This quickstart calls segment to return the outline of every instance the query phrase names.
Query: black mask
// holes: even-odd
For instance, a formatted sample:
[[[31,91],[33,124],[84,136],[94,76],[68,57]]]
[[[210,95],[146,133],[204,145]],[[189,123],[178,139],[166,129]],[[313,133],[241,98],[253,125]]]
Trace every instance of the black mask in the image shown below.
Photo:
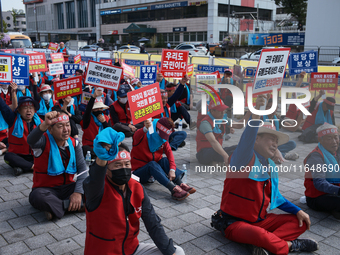
[[[104,111],[96,111],[92,113],[94,114],[93,115],[96,117],[104,113],[102,112]]]
[[[113,180],[111,181],[118,185],[122,185],[127,184],[131,177],[131,168],[119,168],[121,169],[111,170],[110,170],[112,174],[112,177],[109,179]]]

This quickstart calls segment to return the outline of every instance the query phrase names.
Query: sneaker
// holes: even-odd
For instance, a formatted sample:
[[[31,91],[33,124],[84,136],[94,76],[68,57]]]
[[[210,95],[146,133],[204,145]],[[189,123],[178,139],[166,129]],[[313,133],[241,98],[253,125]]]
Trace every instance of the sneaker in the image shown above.
[[[252,255],[268,255],[272,254],[268,252],[268,251],[261,247],[255,246],[253,246]]]
[[[187,124],[183,123],[182,124],[182,129],[185,129],[189,126]]]
[[[53,217],[52,213],[45,211],[45,216],[48,221],[51,221]]]
[[[197,126],[197,122],[193,121],[191,121],[190,126],[190,130],[194,130]]]
[[[311,239],[297,239],[293,241],[292,240],[292,245],[290,251],[301,252],[312,252],[318,250],[318,244],[315,240]]]
[[[192,194],[196,192],[196,189],[192,187],[191,187],[188,185],[184,183],[181,183],[180,186],[180,188],[189,193],[190,194]]]
[[[179,186],[178,185],[176,186],[175,187],[172,192],[172,198],[176,200],[180,201],[184,199],[189,196],[189,193],[185,191]]]
[[[14,175],[17,176],[21,175],[23,172],[23,170],[19,167],[15,167],[13,168],[14,170]]]
[[[186,142],[184,140],[178,147],[180,148],[185,146],[186,144]]]
[[[299,158],[299,155],[297,153],[293,152],[290,152],[286,153],[286,154],[284,158],[287,160],[295,160]]]
[[[227,134],[226,136],[225,134],[225,141],[229,140],[231,137],[231,136]]]
[[[152,176],[151,175],[147,182],[150,183],[154,183],[155,182],[155,178]]]

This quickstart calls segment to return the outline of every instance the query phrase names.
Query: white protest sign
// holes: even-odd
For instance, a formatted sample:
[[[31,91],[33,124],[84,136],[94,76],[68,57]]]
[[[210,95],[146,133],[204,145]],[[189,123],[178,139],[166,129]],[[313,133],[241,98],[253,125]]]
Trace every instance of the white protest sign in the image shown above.
[[[278,48],[276,49],[263,49],[260,57],[256,71],[253,88],[253,93],[258,93],[263,94],[267,93],[272,92],[272,88],[280,89],[282,84],[284,75],[288,60],[290,51],[290,48]]]
[[[12,74],[12,57],[10,56],[1,55],[0,58],[0,82],[12,82],[13,79]]]
[[[196,76],[196,80],[197,92],[205,92],[201,89],[198,88],[202,88],[209,91],[211,90],[205,86],[199,83],[204,83],[212,86],[217,84],[217,75],[215,74],[197,74]]]
[[[106,88],[113,90],[118,90],[120,84],[120,80],[123,72],[123,68],[115,66],[103,64],[98,62],[90,61],[89,60],[86,75],[84,83],[90,85]]]
[[[64,74],[63,63],[50,63],[49,65],[48,63],[49,69],[49,71],[51,76],[56,75]]]
[[[83,104],[87,105],[92,96],[92,94],[88,92],[83,92],[82,95],[81,100],[81,104]]]

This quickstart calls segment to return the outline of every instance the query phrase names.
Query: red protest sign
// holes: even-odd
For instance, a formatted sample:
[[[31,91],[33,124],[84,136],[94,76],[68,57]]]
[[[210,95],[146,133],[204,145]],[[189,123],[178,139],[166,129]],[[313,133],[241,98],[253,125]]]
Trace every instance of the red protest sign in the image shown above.
[[[163,49],[162,51],[162,55],[161,66],[160,70],[164,77],[173,78],[183,78],[184,76],[187,72],[187,65],[189,53],[188,51],[177,50]]]
[[[77,76],[72,78],[64,79],[59,81],[55,81],[54,84],[54,90],[55,100],[58,100],[64,98],[68,96],[74,96],[80,94],[82,94],[82,78],[81,76]]]
[[[187,72],[188,77],[191,77],[193,74],[194,68],[194,64],[190,64],[192,65],[188,65]]]
[[[64,61],[63,53],[52,53],[50,54],[52,62],[53,63],[63,63]]]
[[[81,55],[79,54],[75,56],[74,59],[74,64],[77,64],[81,62]]]
[[[58,45],[59,44],[55,43],[50,42],[49,45],[48,49],[56,51],[58,49]]]
[[[131,118],[134,125],[139,123],[147,119],[158,115],[164,111],[162,101],[159,85],[159,83],[155,83],[144,87],[127,93],[131,114]]]
[[[319,73],[311,73],[311,77],[310,90],[337,90],[338,86],[338,73],[334,72],[326,72],[322,73],[318,72]]]
[[[108,65],[112,65],[112,59],[100,59],[100,63],[102,63]]]
[[[135,78],[135,69],[132,67],[124,63],[122,63],[121,66],[123,69],[123,73],[125,76],[129,76],[133,78]]]
[[[43,72],[48,70],[47,64],[46,62],[45,53],[29,53],[27,54],[29,57],[29,73],[38,72]]]

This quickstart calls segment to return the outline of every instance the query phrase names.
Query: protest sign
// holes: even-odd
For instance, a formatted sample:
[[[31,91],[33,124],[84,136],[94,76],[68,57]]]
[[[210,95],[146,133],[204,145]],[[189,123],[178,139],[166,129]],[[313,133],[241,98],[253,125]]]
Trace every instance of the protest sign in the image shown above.
[[[192,65],[188,65],[187,72],[188,77],[191,77],[193,74],[194,68],[194,64],[190,64]]]
[[[210,74],[218,75],[217,76],[217,83],[219,84],[221,81],[221,76],[219,71],[218,70],[216,71]]]
[[[158,115],[164,111],[162,101],[159,85],[158,83],[154,83],[145,87],[127,93],[131,114],[131,118],[134,125],[144,121],[150,118]]]
[[[63,63],[64,61],[63,53],[51,53],[50,55],[52,63]]]
[[[11,54],[4,53],[4,55],[10,55],[12,58],[12,72],[13,82],[17,83],[17,85],[22,85],[29,86],[29,58],[27,55]]]
[[[75,75],[76,69],[77,71],[80,67],[80,65],[78,64],[63,64],[64,68],[64,71],[63,78],[68,78]]]
[[[58,47],[58,45],[59,44],[55,43],[50,42],[49,45],[48,49],[55,51],[57,51]]]
[[[56,75],[64,74],[63,63],[52,63],[48,64],[49,68],[49,72],[51,76]]]
[[[259,93],[263,94],[267,93],[272,92],[272,88],[276,88],[280,89],[281,87],[288,59],[290,50],[290,48],[278,48],[276,49],[262,49],[254,80],[253,93]]]
[[[248,88],[253,86],[253,84],[251,83],[247,83],[246,86],[245,102],[245,107],[248,107]],[[256,99],[259,94],[260,93],[256,93],[254,94],[253,92],[252,97],[252,102],[254,107],[256,104]]]
[[[0,55],[0,81],[1,83],[6,82],[12,82],[13,77],[12,76],[12,57],[7,55]]]
[[[125,76],[129,76],[133,78],[135,77],[135,69],[128,65],[124,63],[122,63],[121,66],[123,68],[123,72]]]
[[[112,65],[112,59],[105,59],[101,58],[99,62],[103,64],[110,65]]]
[[[201,89],[198,88],[202,88],[209,91],[211,90],[205,86],[199,83],[204,83],[210,85],[217,85],[217,74],[197,74],[196,77],[196,82],[197,92],[205,92]]]
[[[30,53],[26,54],[29,56],[29,71],[30,73],[37,72],[43,72],[48,70],[48,67],[46,61],[45,54],[43,53],[33,52],[35,53]]]
[[[81,55],[79,54],[74,57],[74,62],[75,64],[79,64],[81,61]]]
[[[318,72],[320,73],[312,73],[311,76],[310,90],[337,90],[338,86],[338,73],[335,72],[333,73],[328,72],[330,73],[324,72],[326,73],[322,73]]]
[[[147,85],[152,84],[156,82],[157,70],[157,65],[144,65],[140,66],[140,80],[142,83],[142,85]]]
[[[83,92],[82,95],[81,100],[81,104],[83,104],[87,105],[92,96],[92,93],[87,92]]]
[[[110,89],[114,90],[118,90],[120,84],[120,80],[123,72],[123,69],[120,67],[107,65],[92,61],[89,61],[85,79],[84,83],[91,85]]]
[[[289,59],[289,71],[290,75],[294,75],[299,74],[304,71],[304,72],[308,73],[317,72],[318,70],[318,52],[316,51],[305,51],[307,52],[297,53],[291,53]]]
[[[55,100],[58,100],[64,98],[68,96],[73,96],[77,95],[82,94],[82,77],[76,76],[78,77],[73,77],[66,79],[61,80],[59,81],[55,81],[53,85],[54,85],[54,90]]]
[[[162,52],[162,57],[161,66],[160,70],[164,77],[175,78],[183,78],[184,76],[187,72],[187,65],[189,53],[188,51],[177,50],[163,49]]]

